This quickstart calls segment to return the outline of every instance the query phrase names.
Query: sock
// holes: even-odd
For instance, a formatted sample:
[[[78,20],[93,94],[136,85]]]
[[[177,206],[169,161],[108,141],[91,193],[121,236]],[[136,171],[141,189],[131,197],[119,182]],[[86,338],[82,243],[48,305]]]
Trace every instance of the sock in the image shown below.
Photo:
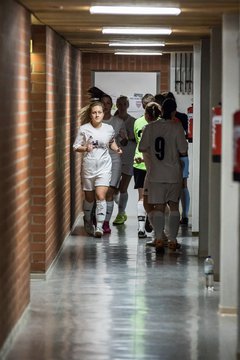
[[[91,213],[94,205],[94,201],[92,202],[91,203],[86,200],[83,201],[83,206],[84,216],[86,221],[89,222],[91,221]]]
[[[180,215],[179,211],[170,211],[169,220],[169,240],[174,241],[176,241],[179,227]]]
[[[170,207],[166,206],[165,211],[165,225],[164,230],[167,237],[169,233],[169,217],[170,211],[169,213],[169,208]]]
[[[102,228],[102,226],[106,216],[106,210],[107,206],[106,204],[106,200],[97,200],[96,203],[96,217],[97,227]]]
[[[137,211],[138,219],[138,231],[146,232],[145,231],[145,226],[146,216],[146,212],[143,205],[143,200],[139,200],[138,203]]]
[[[114,193],[113,198],[114,202],[118,205],[119,204],[120,192],[119,192],[115,194]]]
[[[109,222],[111,218],[113,211],[114,205],[114,201],[108,201],[106,202],[107,206],[106,215],[105,221],[108,221]]]
[[[153,227],[156,239],[162,239],[162,234],[164,229],[165,221],[165,217],[164,213],[158,210],[152,210],[148,215],[151,223]]]
[[[182,189],[181,197],[182,213],[182,218],[188,218],[188,214],[190,205],[190,196],[188,188],[187,187]]]
[[[119,207],[118,212],[120,214],[124,214],[125,212],[126,207],[128,199],[128,193],[126,192],[124,193],[120,193],[119,204],[118,203]]]

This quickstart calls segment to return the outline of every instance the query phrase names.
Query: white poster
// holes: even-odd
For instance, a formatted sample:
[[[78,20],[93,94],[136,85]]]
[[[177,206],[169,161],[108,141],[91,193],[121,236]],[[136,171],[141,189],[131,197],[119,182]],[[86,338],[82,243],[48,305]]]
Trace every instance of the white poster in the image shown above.
[[[116,99],[121,95],[127,96],[129,99],[129,114],[136,118],[142,116],[143,112],[141,101],[142,97],[147,93],[155,95],[160,87],[160,73],[152,72],[107,72],[100,72],[96,71],[94,74],[94,82],[93,86],[95,86],[111,96],[113,100],[113,109],[112,113],[116,112]]]

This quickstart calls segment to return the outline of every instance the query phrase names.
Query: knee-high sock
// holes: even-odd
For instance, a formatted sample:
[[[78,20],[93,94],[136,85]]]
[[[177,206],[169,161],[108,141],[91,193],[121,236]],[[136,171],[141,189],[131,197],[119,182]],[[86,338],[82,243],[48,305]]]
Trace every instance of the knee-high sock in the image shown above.
[[[190,205],[190,194],[188,189],[187,187],[182,189],[181,197],[182,213],[182,218],[188,218],[188,214]]]
[[[138,231],[143,231],[144,233],[145,229],[146,213],[146,212],[143,205],[143,200],[139,200],[138,203],[137,209],[138,221]]]
[[[177,237],[179,227],[180,215],[179,211],[170,211],[169,218],[169,240],[174,241],[178,238]]]
[[[150,221],[153,227],[155,235],[155,239],[162,239],[163,229],[164,231],[165,219],[165,214],[162,212],[158,210],[152,210],[148,215]]]
[[[102,227],[102,226],[106,216],[106,210],[107,206],[106,204],[106,200],[97,200],[96,203],[96,217],[97,227],[103,228]]]
[[[118,209],[118,213],[120,214],[124,214],[125,212],[128,199],[128,193],[126,192],[124,193],[120,193],[120,195],[118,207],[119,207]]]
[[[83,208],[85,219],[86,221],[90,222],[91,220],[91,214],[94,204],[94,200],[93,202],[89,202],[86,200],[84,200],[83,203]]]
[[[169,208],[170,207],[166,206],[165,211],[165,225],[164,232],[165,230],[165,235],[168,236],[169,232]]]
[[[106,216],[105,221],[108,221],[109,222],[111,218],[113,211],[114,205],[114,201],[107,201],[107,205]]]

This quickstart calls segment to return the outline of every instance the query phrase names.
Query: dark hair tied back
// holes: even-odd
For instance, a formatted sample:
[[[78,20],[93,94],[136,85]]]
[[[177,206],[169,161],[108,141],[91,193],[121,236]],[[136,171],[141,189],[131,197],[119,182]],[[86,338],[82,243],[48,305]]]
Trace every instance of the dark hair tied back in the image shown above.
[[[166,98],[168,99],[165,99],[162,105],[162,118],[165,119],[171,119],[171,115],[173,111],[176,111],[177,107],[176,102],[175,100],[171,98]]]

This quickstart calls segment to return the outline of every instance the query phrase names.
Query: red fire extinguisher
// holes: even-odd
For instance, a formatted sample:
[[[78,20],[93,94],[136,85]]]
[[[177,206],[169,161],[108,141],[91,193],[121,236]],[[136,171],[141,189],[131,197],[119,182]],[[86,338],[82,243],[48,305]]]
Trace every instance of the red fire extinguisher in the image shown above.
[[[193,139],[193,103],[190,107],[189,106],[187,110],[188,122],[188,131],[187,138],[190,143],[192,143]]]
[[[213,107],[212,128],[212,161],[215,162],[221,162],[221,152],[222,124],[222,112],[221,103],[220,103],[215,107]]]
[[[236,181],[240,181],[240,111],[239,109],[233,116],[233,142],[234,146],[233,151],[233,180]]]

